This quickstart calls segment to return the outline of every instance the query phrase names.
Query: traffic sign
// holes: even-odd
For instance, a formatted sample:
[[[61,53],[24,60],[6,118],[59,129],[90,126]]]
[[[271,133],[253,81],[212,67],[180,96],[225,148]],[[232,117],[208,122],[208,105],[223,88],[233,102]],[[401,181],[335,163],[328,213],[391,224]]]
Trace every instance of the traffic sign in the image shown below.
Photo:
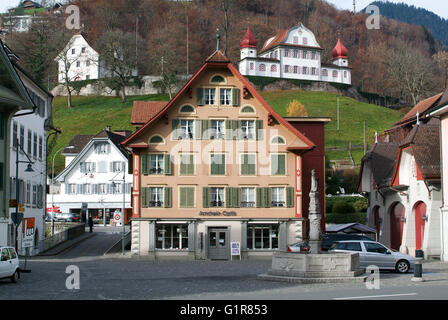
[[[11,213],[11,219],[13,220],[14,224],[18,225],[22,222],[24,214],[22,213],[24,212],[15,212]]]

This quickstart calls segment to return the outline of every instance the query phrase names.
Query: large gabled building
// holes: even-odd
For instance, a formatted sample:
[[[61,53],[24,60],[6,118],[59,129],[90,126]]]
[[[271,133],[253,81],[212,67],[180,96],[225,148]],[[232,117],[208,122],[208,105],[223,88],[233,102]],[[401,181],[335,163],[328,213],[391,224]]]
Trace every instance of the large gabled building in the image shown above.
[[[348,51],[339,38],[332,52],[332,59],[331,63],[326,63],[322,61],[322,49],[312,31],[307,28],[300,22],[298,25],[290,29],[282,31],[265,41],[260,51],[257,53],[257,42],[249,28],[241,42],[241,59],[239,63],[239,72],[245,76],[254,76],[269,77],[285,79],[308,80],[341,83],[351,85],[351,66],[349,68]]]
[[[253,258],[262,255],[270,255],[277,250],[287,250],[287,245],[307,237],[308,209],[304,204],[308,203],[309,183],[304,182],[312,168],[316,169],[321,182],[319,191],[324,195],[324,158],[321,146],[312,141],[309,137],[323,137],[323,124],[329,119],[291,119],[291,123],[276,113],[222,53],[217,49],[170,102],[161,103],[139,103],[134,105],[133,123],[138,129],[122,143],[133,150],[133,189],[132,241],[131,250],[135,255],[148,255],[155,258],[174,255],[191,259],[231,259],[230,243],[239,243],[243,258]],[[315,149],[313,161],[304,161],[305,157]],[[307,129],[307,136],[297,128],[302,127]],[[326,208],[322,197],[321,208]]]
[[[442,221],[439,210],[442,205],[441,190],[440,141],[440,121],[435,117],[430,117],[428,110],[439,104],[443,94],[441,93],[420,102],[407,114],[375,142],[371,150],[362,158],[358,192],[365,192],[369,198],[368,224],[377,230],[378,240],[396,250],[414,255],[416,250],[423,250],[426,257],[441,257],[441,239],[443,235],[441,228]]]

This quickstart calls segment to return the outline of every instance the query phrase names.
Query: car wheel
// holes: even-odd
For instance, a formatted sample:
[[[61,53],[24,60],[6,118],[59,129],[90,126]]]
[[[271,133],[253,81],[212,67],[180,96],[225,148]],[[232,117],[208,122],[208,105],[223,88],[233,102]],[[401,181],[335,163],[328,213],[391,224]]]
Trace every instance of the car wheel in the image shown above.
[[[16,270],[12,276],[11,275],[11,279],[10,277],[12,283],[17,283],[17,282],[19,278],[19,272]]]
[[[399,260],[401,261],[398,261],[395,268],[397,272],[402,273],[407,273],[409,270],[410,266],[408,261],[404,260]]]

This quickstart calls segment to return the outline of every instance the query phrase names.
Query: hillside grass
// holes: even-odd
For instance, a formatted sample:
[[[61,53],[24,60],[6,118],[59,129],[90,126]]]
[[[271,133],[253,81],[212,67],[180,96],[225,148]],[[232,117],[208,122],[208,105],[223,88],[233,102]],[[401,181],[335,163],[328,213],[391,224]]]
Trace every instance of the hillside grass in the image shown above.
[[[290,91],[260,91],[261,95],[280,115],[287,116],[286,108],[292,100],[298,100],[305,106],[310,117],[328,117],[333,120],[325,126],[325,132],[326,148],[347,148],[350,141],[355,145],[363,145],[363,120],[366,120],[366,130],[368,146],[373,142],[375,130],[379,132],[390,127],[404,115],[400,112],[374,105],[363,103],[344,96],[340,96],[340,130],[337,130],[337,93],[315,92],[296,90]],[[76,96],[72,98],[74,108],[67,108],[67,97],[55,97],[53,105],[53,118],[54,126],[62,131],[48,157],[49,173],[54,152],[67,145],[75,135],[84,134],[95,134],[110,124],[112,130],[124,129],[134,131],[135,129],[130,123],[133,101],[169,101],[168,94],[156,94],[158,95],[134,96],[129,97],[124,105],[118,97],[86,97]],[[330,160],[349,159],[348,151],[327,151],[326,155]],[[55,159],[55,174],[61,172],[64,167],[64,158],[59,151]],[[363,153],[362,147],[352,149],[352,155],[356,164],[360,163]]]
[[[50,172],[54,153],[61,148],[67,146],[70,141],[74,136],[84,134],[96,134],[110,124],[112,130],[117,130],[121,129],[134,131],[136,129],[130,124],[133,102],[136,101],[169,101],[168,94],[163,94],[159,95],[132,96],[127,98],[127,102],[123,104],[120,97],[86,97],[76,96],[72,97],[73,108],[67,108],[67,97],[55,97],[53,101],[53,125],[63,132],[58,136],[56,142],[48,156],[48,172]],[[65,159],[59,151],[55,159],[55,174],[63,171]]]
[[[383,107],[365,103],[359,101],[345,96],[340,96],[339,103],[339,109],[340,127],[337,131],[337,93],[304,91],[298,90],[292,90],[288,91],[267,91],[261,92],[262,97],[281,115],[287,116],[287,107],[292,100],[297,100],[303,104],[307,110],[310,117],[328,117],[332,119],[325,127],[325,148],[348,148],[350,141],[352,144],[352,155],[356,164],[359,164],[363,154],[363,121],[366,120],[366,132],[367,150],[374,140],[375,130],[379,133],[390,127],[398,120],[403,117],[403,113]],[[348,151],[327,151],[326,154],[332,160],[349,158]],[[362,147],[353,148],[357,145]]]

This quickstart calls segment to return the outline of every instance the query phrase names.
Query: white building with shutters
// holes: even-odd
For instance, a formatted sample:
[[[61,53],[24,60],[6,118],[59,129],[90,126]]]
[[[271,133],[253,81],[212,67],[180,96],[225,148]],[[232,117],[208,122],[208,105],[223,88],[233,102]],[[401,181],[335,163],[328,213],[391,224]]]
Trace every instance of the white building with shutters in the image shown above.
[[[103,223],[103,213],[106,212],[106,222],[109,222],[116,210],[120,211],[125,201],[125,208],[131,208],[132,175],[128,173],[128,152],[119,144],[131,133],[127,131],[118,131],[112,132],[107,128],[96,135],[88,136],[75,136],[62,153],[66,158],[66,167],[55,179],[55,183],[59,185],[47,197],[47,207],[57,206],[62,213],[81,214],[81,209],[86,206],[88,215],[92,215],[95,222]],[[84,221],[85,216],[81,216]]]

